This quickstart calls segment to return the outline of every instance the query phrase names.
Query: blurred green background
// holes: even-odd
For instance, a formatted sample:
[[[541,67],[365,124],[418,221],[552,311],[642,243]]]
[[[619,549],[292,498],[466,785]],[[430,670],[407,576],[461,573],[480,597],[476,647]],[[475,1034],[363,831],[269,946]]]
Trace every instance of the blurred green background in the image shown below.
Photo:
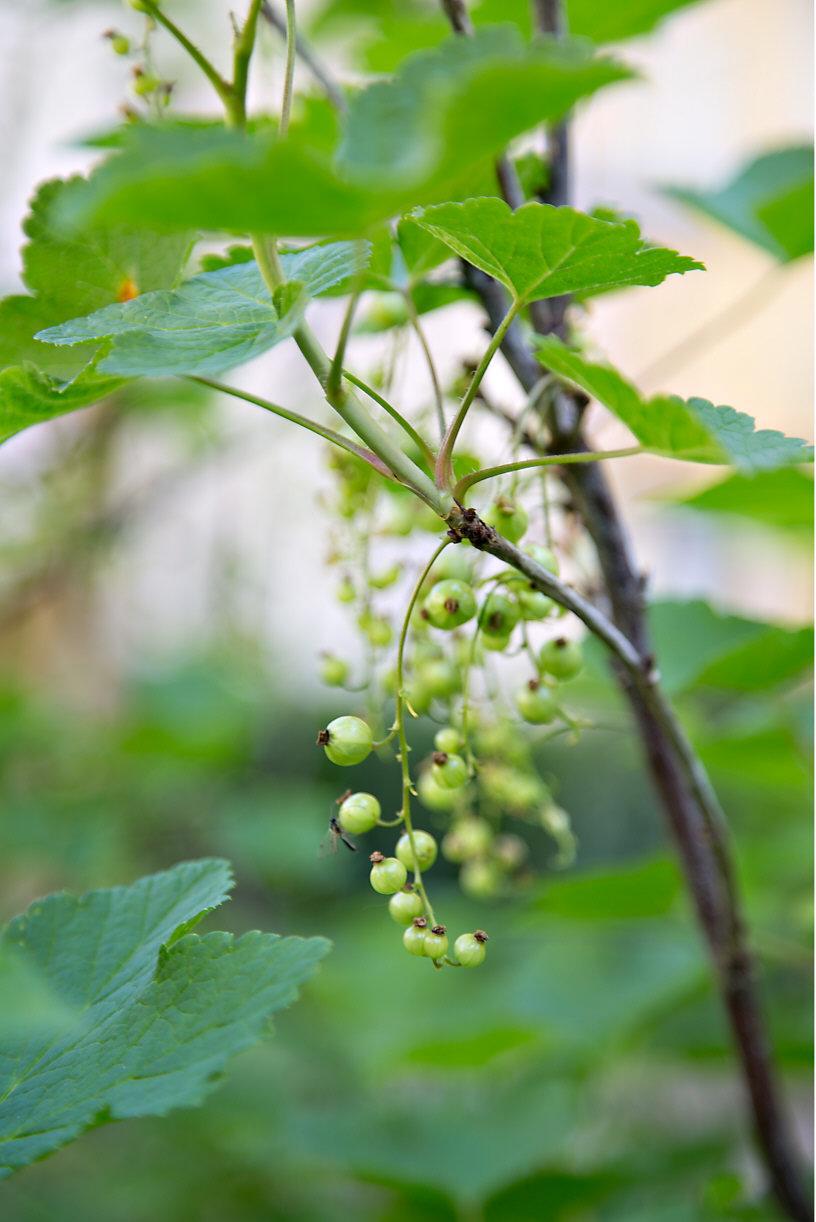
[[[490,956],[480,973],[435,972],[402,954],[383,904],[367,887],[365,854],[317,855],[339,782],[314,745],[315,730],[339,709],[314,681],[318,648],[344,646],[340,618],[316,572],[323,544],[317,491],[328,482],[310,440],[289,439],[280,476],[269,484],[269,427],[184,390],[160,384],[13,442],[0,469],[5,534],[0,545],[0,920],[51,890],[111,885],[198,855],[225,855],[236,865],[236,897],[206,927],[329,935],[335,948],[295,1008],[277,1019],[273,1039],[237,1060],[205,1109],[101,1128],[0,1186],[1,1215],[15,1222],[262,1222],[321,1222],[344,1214],[368,1222],[701,1222],[779,1217],[772,1204],[760,1202],[743,1101],[706,961],[628,722],[598,655],[573,689],[573,707],[599,724],[574,748],[552,744],[539,758],[580,840],[574,868],[554,871],[552,842],[533,838],[531,882],[513,902],[466,901],[445,864],[435,867],[435,896],[454,928],[490,927]],[[722,483],[711,493],[679,482],[666,501],[664,475],[646,460],[623,492],[641,550],[663,573],[653,621],[664,677],[717,785],[733,827],[775,1046],[807,1144],[811,1017],[810,635],[802,628],[812,534],[812,482],[799,472]],[[694,325],[702,294],[729,301],[766,258],[733,236],[685,230],[642,185],[652,139],[668,154],[681,137],[642,127],[644,100],[618,124],[642,163],[598,153],[608,136],[603,120],[587,128],[584,206],[611,198],[638,209],[661,234],[707,259],[711,284],[665,290]],[[777,363],[756,360],[756,331],[707,352],[690,393],[717,393],[780,427],[803,428],[801,264],[784,283],[776,322],[790,346]],[[20,64],[9,65],[5,124],[23,123],[6,202],[16,225],[34,178],[75,164],[49,125],[65,95],[26,96]],[[711,3],[670,26],[692,33],[638,44],[633,57],[657,72],[682,125],[677,42],[730,50],[729,4]],[[610,346],[644,365],[668,346],[667,317],[635,292],[601,305],[593,322]],[[120,6],[75,4],[70,20],[43,3],[24,17],[0,15],[32,56],[60,35],[86,48]],[[61,135],[110,121],[113,71],[106,58],[98,95],[87,88]],[[752,152],[788,132],[789,112],[764,107],[761,116],[735,117]],[[378,68],[413,45],[390,5],[382,5],[382,33],[365,53]],[[739,30],[744,88],[765,97],[776,87],[746,71],[764,27],[754,0]],[[723,136],[697,148],[698,179],[722,177],[729,132],[722,116]],[[395,777],[374,760],[355,770],[354,783],[392,804]],[[302,518],[301,536],[280,541],[281,515]],[[798,41],[795,4],[787,4],[780,37]],[[475,316],[456,315],[454,339],[479,333]],[[16,267],[17,236],[6,224],[5,269]],[[687,595],[716,590],[716,607]],[[31,117],[41,101],[48,138]],[[51,141],[46,166],[33,154]]]

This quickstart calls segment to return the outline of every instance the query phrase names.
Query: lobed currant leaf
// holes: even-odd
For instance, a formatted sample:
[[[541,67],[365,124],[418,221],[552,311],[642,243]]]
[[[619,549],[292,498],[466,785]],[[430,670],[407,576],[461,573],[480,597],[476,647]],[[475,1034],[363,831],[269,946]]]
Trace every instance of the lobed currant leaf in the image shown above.
[[[761,155],[741,168],[731,180],[719,188],[707,190],[678,187],[667,188],[666,193],[729,228],[764,249],[780,262],[785,263],[814,252],[814,157],[812,145],[783,148]]]
[[[280,257],[288,281],[276,292],[274,301],[256,263],[238,263],[194,277],[176,290],[153,293],[41,331],[36,338],[54,345],[72,345],[90,340],[113,340],[111,349],[100,363],[99,370],[124,376],[205,375],[217,374],[252,359],[293,334],[301,322],[308,302],[351,275],[360,258],[360,243],[348,242],[313,247]]]
[[[529,203],[513,212],[504,201],[492,196],[431,206],[412,213],[412,219],[464,259],[501,282],[517,300],[523,302],[571,293],[583,296],[633,285],[657,285],[671,274],[703,269],[702,264],[668,249],[651,246],[642,239],[635,221],[614,222],[584,214],[571,208]]]
[[[61,1002],[68,1016],[58,1031],[32,1029],[4,1035],[0,1053],[0,1178],[60,1147],[93,1125],[133,1116],[162,1115],[174,1107],[196,1105],[213,1089],[215,1078],[232,1055],[259,1040],[267,1027],[269,1015],[291,1003],[330,946],[323,938],[302,939],[252,932],[237,939],[223,932],[199,937],[189,932],[203,915],[226,900],[232,883],[228,862],[213,859],[184,863],[129,886],[94,891],[81,896],[59,893],[37,902],[2,931],[0,950],[21,960]]]
[[[745,472],[758,471],[812,460],[812,449],[801,439],[788,437],[775,430],[756,430],[753,418],[729,406],[718,406],[699,398],[684,400],[675,396],[659,395],[645,400],[633,385],[612,367],[591,362],[556,338],[549,336],[538,340],[537,351],[542,364],[560,377],[577,386],[604,405],[628,427],[645,449],[669,457],[695,462],[732,465]]]

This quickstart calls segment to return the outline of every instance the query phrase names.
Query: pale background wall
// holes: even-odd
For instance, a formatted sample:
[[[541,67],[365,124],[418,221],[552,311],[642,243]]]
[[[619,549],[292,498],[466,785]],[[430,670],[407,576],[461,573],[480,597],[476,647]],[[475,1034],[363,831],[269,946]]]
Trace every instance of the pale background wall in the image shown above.
[[[576,194],[579,207],[611,202],[638,216],[650,237],[704,260],[709,272],[673,278],[660,289],[635,290],[603,298],[593,307],[589,334],[625,372],[635,376],[679,339],[736,300],[768,271],[770,259],[738,239],[667,202],[653,189],[659,181],[716,184],[754,152],[809,135],[811,123],[811,11],[807,0],[711,0],[668,21],[656,35],[628,44],[622,53],[644,73],[642,82],[617,88],[583,109],[576,125]],[[100,658],[121,659],[161,643],[170,646],[207,630],[219,556],[234,548],[247,575],[241,594],[248,616],[263,623],[282,679],[301,682],[314,671],[314,651],[345,633],[345,622],[331,595],[333,582],[322,567],[323,524],[314,493],[325,481],[323,454],[313,440],[236,403],[223,405],[224,429],[239,440],[224,458],[188,479],[132,532],[104,586],[94,630]],[[0,144],[3,172],[0,194],[0,289],[16,289],[21,216],[33,185],[43,177],[85,168],[90,158],[70,143],[79,134],[110,124],[126,91],[127,67],[113,57],[99,34],[110,25],[136,29],[134,16],[115,3],[46,5],[5,2],[0,8]],[[700,469],[641,459],[618,465],[613,475],[655,590],[666,595],[705,596],[725,607],[796,621],[808,613],[810,580],[797,556],[769,549],[767,536],[750,530],[727,534],[655,510],[654,495],[711,479]],[[644,388],[696,394],[749,411],[760,423],[810,437],[812,300],[809,260],[779,272],[766,304],[723,340]],[[284,345],[235,377],[243,384],[317,412],[320,401],[292,345]],[[428,327],[442,371],[454,371],[459,355],[479,349],[478,314],[467,306],[448,310],[442,328]],[[55,430],[81,428],[81,418],[25,433],[0,451],[0,479],[16,478],[51,445]],[[160,41],[160,62],[168,77],[178,76],[180,108],[211,107],[206,92],[189,76],[169,41]],[[143,438],[122,455],[122,481],[129,487],[166,460]],[[189,22],[206,21],[208,44],[216,54],[229,6],[214,1],[186,6]],[[264,68],[254,85],[256,97],[278,95],[281,71],[279,47],[268,37]],[[400,380],[405,403],[420,403],[428,391],[423,369],[411,347]],[[315,326],[329,338],[337,328],[337,306],[317,308]],[[613,421],[598,421],[597,441],[611,446],[621,434]],[[374,359],[379,341],[359,340],[354,354],[363,366]],[[489,377],[496,393],[514,395],[511,380],[498,367]]]

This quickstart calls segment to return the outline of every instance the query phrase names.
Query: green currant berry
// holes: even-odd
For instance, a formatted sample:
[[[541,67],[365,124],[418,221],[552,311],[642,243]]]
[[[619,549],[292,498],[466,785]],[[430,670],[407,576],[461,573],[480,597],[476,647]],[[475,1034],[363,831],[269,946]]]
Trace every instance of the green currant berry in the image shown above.
[[[325,654],[321,660],[321,668],[320,672],[323,683],[330,686],[343,686],[347,681],[349,673],[348,663],[335,655]]]
[[[479,639],[483,648],[493,652],[505,652],[508,648],[511,640],[510,635],[498,635],[482,632]]]
[[[529,544],[524,549],[529,556],[536,561],[539,565],[555,575],[558,575],[560,568],[558,559],[550,548],[536,544]]]
[[[433,757],[432,775],[435,782],[444,789],[457,789],[465,785],[468,780],[468,769],[464,759],[460,755],[441,752],[436,752]]]
[[[400,578],[402,571],[401,565],[396,562],[387,569],[377,574],[372,574],[369,576],[368,583],[372,588],[380,590],[388,588],[396,583]]]
[[[403,299],[397,294],[381,294],[370,307],[363,321],[363,330],[380,331],[404,325],[408,322],[407,308]]]
[[[450,661],[439,659],[422,664],[417,673],[417,680],[428,691],[432,698],[443,700],[448,699],[459,691],[461,687],[461,676],[459,671]]]
[[[471,587],[463,582],[455,579],[448,579],[435,583],[424,602],[424,610],[430,623],[436,628],[451,630],[469,621],[476,614],[476,601]]]
[[[372,731],[365,721],[355,716],[341,716],[331,721],[326,729],[320,731],[317,741],[319,745],[323,746],[327,757],[331,762],[339,766],[350,766],[360,763],[370,754],[373,744]]]
[[[445,579],[454,579],[470,584],[473,574],[472,551],[466,543],[446,549],[435,563],[431,571],[431,579],[435,582]]]
[[[405,929],[403,936],[403,944],[410,954],[420,957],[425,956],[425,944],[427,932],[427,920],[422,916],[414,918],[412,924]]]
[[[420,894],[408,886],[392,895],[388,905],[390,915],[395,922],[402,926],[410,926],[416,917],[421,917],[424,910],[424,906]]]
[[[551,796],[547,787],[538,776],[527,771],[522,771],[497,763],[487,763],[480,769],[479,776],[480,787],[484,795],[499,805],[515,813],[520,813],[537,808],[547,803]]]
[[[558,704],[552,692],[537,679],[530,679],[527,684],[518,690],[515,700],[519,713],[526,722],[537,725],[551,723],[559,713]]]
[[[389,534],[403,537],[410,534],[414,526],[414,504],[412,499],[408,497],[400,497],[391,505],[388,518],[387,529]]]
[[[436,734],[434,738],[434,744],[436,751],[448,754],[456,753],[461,749],[463,742],[461,734],[453,727],[448,726],[440,729]]]
[[[337,598],[339,602],[346,604],[354,602],[356,598],[356,591],[353,583],[349,577],[344,577],[337,589]]]
[[[448,811],[454,808],[458,800],[457,791],[439,785],[433,775],[433,769],[428,769],[421,773],[417,786],[418,795],[423,804],[430,810],[439,811]]]
[[[528,847],[524,840],[512,833],[508,833],[496,838],[493,848],[496,862],[504,869],[510,871],[518,869],[528,855]]]
[[[526,621],[539,621],[548,617],[553,611],[556,605],[548,596],[541,592],[528,586],[519,590],[517,594],[517,601],[522,618]]]
[[[403,863],[395,857],[385,857],[381,852],[375,852],[370,855],[372,866],[370,873],[370,882],[373,889],[381,895],[391,895],[399,891],[404,887],[407,880],[407,870]]]
[[[559,679],[566,680],[571,679],[579,673],[583,665],[583,659],[580,644],[562,637],[546,642],[542,648],[539,658],[541,669]]]
[[[420,871],[428,870],[433,864],[437,856],[437,844],[435,838],[428,832],[416,829],[413,833],[413,840]],[[410,836],[406,830],[398,840],[395,851],[397,857],[407,869],[416,870],[415,859]]]
[[[358,792],[349,795],[340,805],[338,813],[338,820],[343,830],[351,834],[361,835],[371,831],[381,817],[381,806],[376,797],[366,792]]]
[[[376,648],[385,648],[393,641],[393,628],[385,618],[369,613],[362,614],[358,621],[359,626],[371,645]]]
[[[134,71],[134,81],[133,88],[135,93],[141,97],[147,96],[155,92],[159,87],[161,83],[160,79],[153,74],[145,73],[142,70],[138,69]]]
[[[528,516],[524,508],[511,499],[500,497],[490,506],[483,516],[483,520],[495,529],[512,543],[517,543],[522,537],[528,528]]]
[[[425,932],[424,955],[429,958],[436,960],[442,957],[447,953],[449,945],[445,927],[441,925],[437,925]]]
[[[464,892],[470,897],[476,899],[486,899],[491,898],[498,894],[502,884],[502,876],[498,865],[493,861],[475,860],[465,863],[460,872],[460,884]]]
[[[486,955],[486,943],[489,937],[483,930],[478,930],[473,933],[466,933],[459,936],[454,943],[454,949],[458,962],[465,967],[478,967],[484,962]]]
[[[130,41],[126,36],[116,31],[112,30],[106,33],[106,37],[108,37],[114,53],[120,56],[126,56],[130,51]]]
[[[446,859],[456,864],[460,864],[477,857],[483,856],[490,848],[493,838],[493,833],[489,824],[483,819],[475,817],[467,817],[457,822],[445,836],[442,843],[442,851]]]
[[[492,637],[509,637],[519,621],[520,613],[517,603],[500,592],[494,591],[485,599],[479,614],[479,623],[483,634]]]

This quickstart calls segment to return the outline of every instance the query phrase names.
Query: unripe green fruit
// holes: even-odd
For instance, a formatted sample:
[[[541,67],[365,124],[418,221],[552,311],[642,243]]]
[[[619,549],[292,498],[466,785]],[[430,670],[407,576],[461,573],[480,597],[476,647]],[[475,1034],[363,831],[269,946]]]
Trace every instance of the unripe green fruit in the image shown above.
[[[414,505],[413,498],[407,497],[400,497],[391,505],[388,518],[387,530],[389,534],[400,536],[406,536],[410,534],[414,525]]]
[[[396,294],[383,294],[370,306],[363,324],[368,324],[369,329],[382,330],[404,325],[408,320],[408,314],[405,302]]]
[[[403,889],[392,895],[388,905],[390,915],[395,922],[402,926],[410,926],[416,917],[421,917],[424,907],[421,896],[414,890]]]
[[[337,591],[337,598],[339,602],[346,604],[354,602],[356,597],[356,591],[353,583],[350,578],[346,577],[342,579]]]
[[[439,785],[434,778],[432,769],[421,772],[417,787],[418,797],[428,809],[435,811],[449,811],[455,807],[458,799],[457,792]]]
[[[442,851],[446,859],[456,864],[460,864],[477,857],[483,856],[489,849],[493,840],[492,828],[485,820],[475,817],[468,817],[457,822],[445,836],[442,843]]]
[[[489,651],[498,652],[504,652],[510,646],[510,635],[494,635],[489,633],[481,632],[479,640],[483,647]]]
[[[147,96],[156,91],[159,87],[161,83],[160,79],[154,75],[140,72],[134,77],[133,90],[139,96]]]
[[[499,498],[488,509],[483,516],[483,520],[494,528],[512,543],[516,543],[521,539],[528,527],[528,516],[524,508],[508,498]]]
[[[425,945],[427,930],[427,921],[422,917],[417,917],[405,931],[403,935],[403,945],[410,954],[420,957],[425,956]]]
[[[559,712],[558,704],[550,689],[544,686],[537,680],[531,680],[517,691],[515,698],[516,705],[522,718],[528,723],[537,725],[550,723],[555,719]]]
[[[453,547],[448,547],[435,562],[431,571],[431,578],[435,582],[445,579],[455,579],[467,583],[471,581],[473,573],[472,549],[463,544]]]
[[[469,621],[476,613],[476,601],[471,587],[463,582],[455,579],[448,579],[435,583],[425,600],[424,607],[429,622],[436,628],[447,630],[453,629]]]
[[[373,889],[378,893],[384,895],[391,895],[401,890],[407,881],[407,871],[403,863],[395,857],[384,857],[382,853],[376,852],[371,855],[372,867],[370,873],[370,882]]]
[[[439,659],[422,664],[417,671],[417,680],[428,691],[432,698],[443,700],[455,695],[461,689],[461,675],[457,668],[449,662],[443,659]]]
[[[416,829],[413,833],[413,843],[418,861],[420,872],[429,869],[435,861],[437,856],[437,844],[435,838],[428,832]],[[398,840],[395,851],[397,857],[407,869],[416,870],[415,859],[410,836],[407,830]]]
[[[528,544],[524,549],[528,555],[544,568],[556,575],[558,575],[560,568],[558,559],[550,548],[536,544]]]
[[[479,785],[486,797],[513,812],[521,813],[546,804],[551,798],[550,792],[541,778],[534,774],[491,762],[484,765],[479,771]]]
[[[401,564],[395,563],[387,569],[377,574],[372,574],[369,576],[368,583],[372,588],[382,590],[390,587],[398,580],[402,572]]]
[[[502,882],[501,872],[497,864],[491,861],[474,860],[465,864],[460,872],[460,884],[465,894],[474,899],[486,899],[494,897],[500,890]]]
[[[442,727],[436,734],[434,738],[434,745],[437,752],[449,754],[458,752],[461,748],[463,744],[461,733],[452,727]]]
[[[483,635],[496,638],[509,636],[520,620],[520,612],[517,603],[500,592],[494,591],[486,599],[480,611],[479,622]]]
[[[528,855],[529,851],[527,844],[517,835],[509,833],[496,838],[493,848],[495,859],[502,868],[510,871],[518,869]]]
[[[110,38],[110,43],[114,53],[120,56],[124,56],[128,54],[130,50],[130,42],[128,38],[121,34],[113,33]]]
[[[480,965],[484,962],[486,955],[486,943],[488,936],[484,931],[478,930],[473,933],[466,933],[459,936],[454,943],[454,949],[458,962],[465,967],[475,967]]]
[[[540,591],[528,587],[517,592],[517,599],[522,618],[526,621],[539,621],[548,617],[553,611],[556,605],[549,597]]]
[[[346,683],[349,673],[349,667],[346,661],[334,655],[326,654],[321,660],[321,668],[320,672],[323,683],[330,686],[341,686]]]
[[[539,656],[539,662],[542,670],[560,679],[565,680],[571,679],[579,673],[583,666],[583,659],[580,644],[565,638],[557,638],[545,643]]]
[[[360,763],[370,754],[373,744],[372,731],[365,721],[355,716],[341,716],[331,721],[326,729],[321,731],[318,737],[318,744],[323,746],[327,757],[331,762],[339,766],[350,766]]]
[[[358,623],[360,628],[372,646],[379,648],[387,647],[393,641],[393,630],[391,624],[383,617],[364,612],[359,618]]]
[[[468,782],[468,769],[464,759],[456,754],[449,754],[442,752],[437,752],[433,758],[432,774],[435,782],[444,789],[458,789]]]
[[[381,806],[376,797],[366,792],[358,792],[350,795],[341,803],[338,813],[338,821],[343,830],[351,834],[362,835],[372,830],[377,823],[381,815]]]
[[[438,925],[426,932],[424,944],[424,955],[434,960],[441,958],[447,953],[449,944],[447,934],[444,926]]]

